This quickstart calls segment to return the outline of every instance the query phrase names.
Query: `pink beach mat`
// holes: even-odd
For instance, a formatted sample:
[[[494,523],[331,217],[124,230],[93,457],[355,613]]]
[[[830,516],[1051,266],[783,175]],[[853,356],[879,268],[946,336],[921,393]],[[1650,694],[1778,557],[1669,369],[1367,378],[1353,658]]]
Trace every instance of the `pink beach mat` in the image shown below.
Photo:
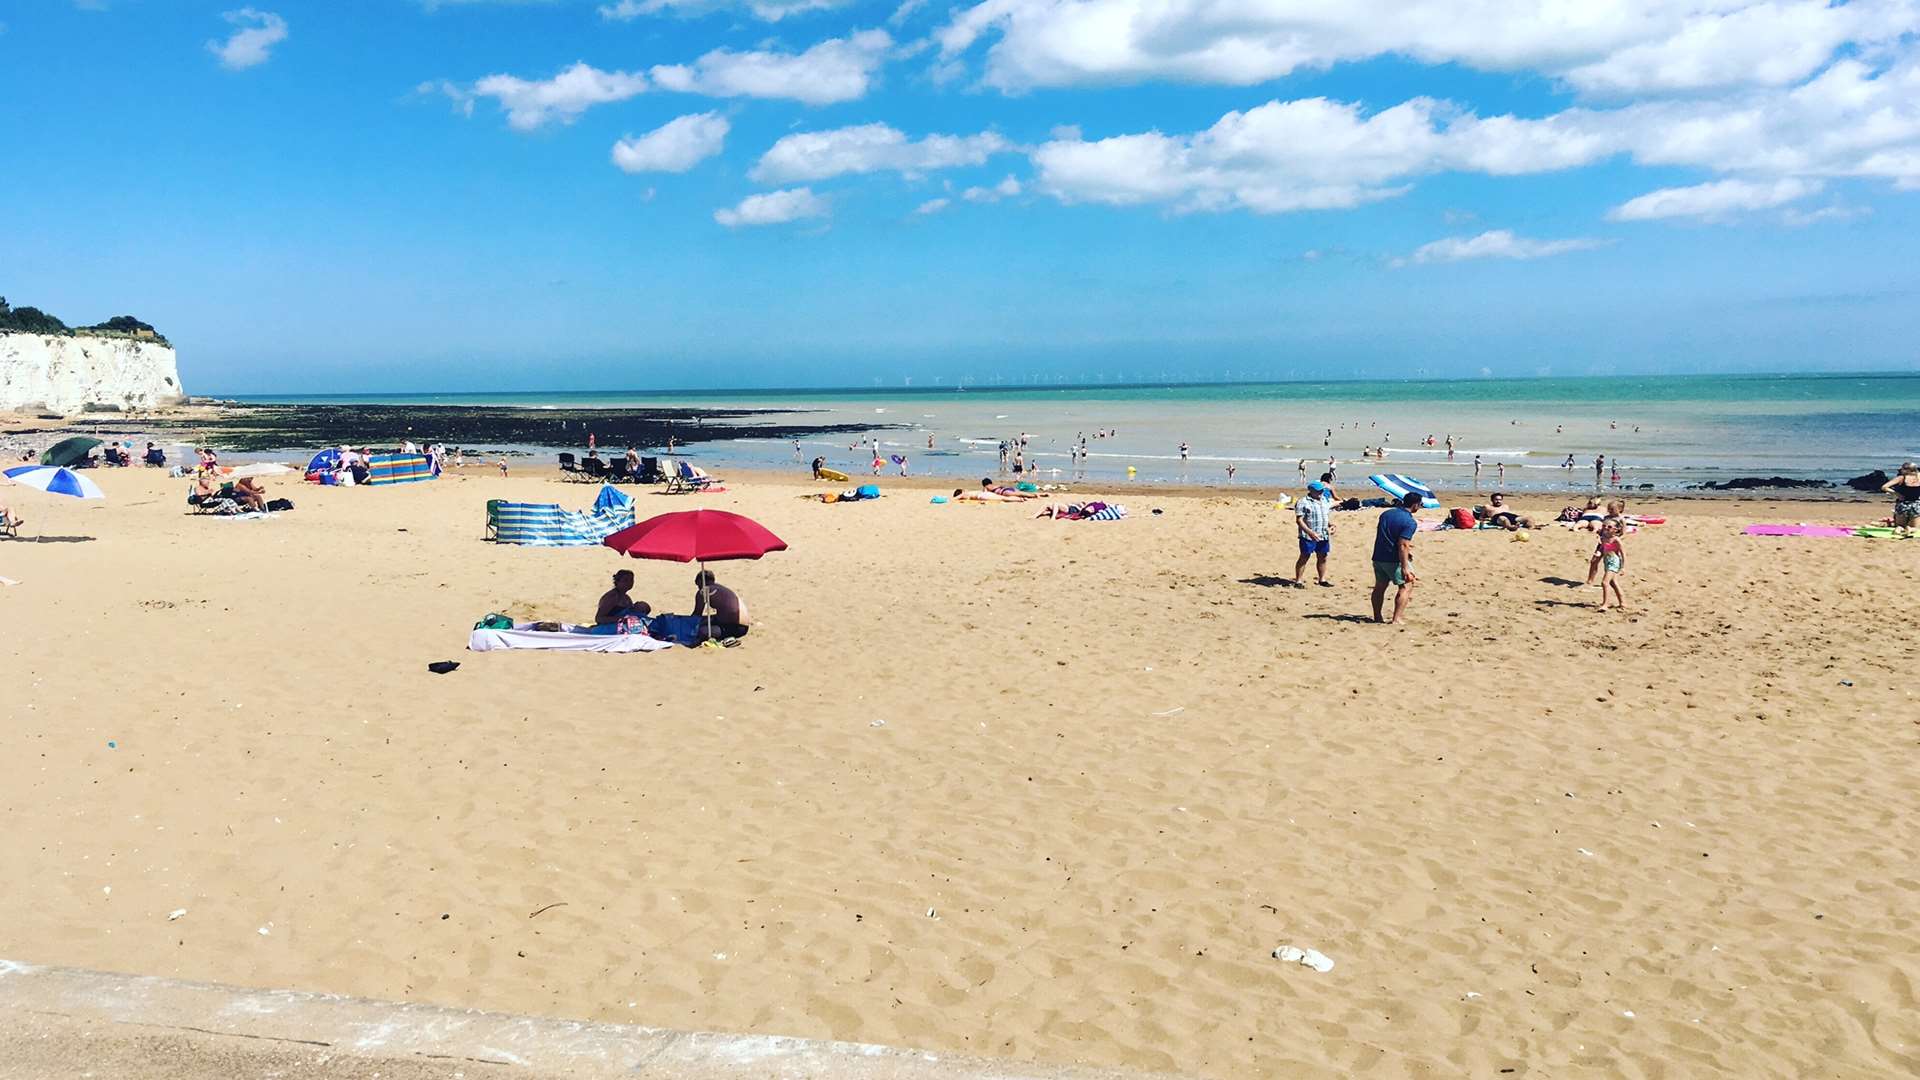
[[[1754,524],[1746,527],[1744,531],[1745,535],[1760,536],[1829,537],[1849,537],[1853,535],[1853,529],[1848,527],[1779,524]]]

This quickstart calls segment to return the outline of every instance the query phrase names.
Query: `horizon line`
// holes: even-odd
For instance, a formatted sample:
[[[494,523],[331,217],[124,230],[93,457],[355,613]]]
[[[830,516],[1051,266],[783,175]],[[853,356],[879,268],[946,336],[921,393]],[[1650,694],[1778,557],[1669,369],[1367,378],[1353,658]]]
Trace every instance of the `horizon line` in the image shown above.
[[[1470,383],[1605,380],[1628,378],[1655,379],[1916,378],[1920,371],[1864,370],[1860,371],[1770,371],[1548,375],[1508,375],[1192,380],[1110,383],[1001,384],[981,383],[857,386],[846,385],[709,387],[584,389],[414,390],[326,392],[195,393],[188,397],[272,404],[276,398],[347,399],[370,397],[443,397],[587,394],[653,396],[663,395],[826,394],[906,394],[920,392],[962,393],[967,392],[1033,393],[1085,390],[1135,390],[1262,386],[1343,385],[1378,383]]]

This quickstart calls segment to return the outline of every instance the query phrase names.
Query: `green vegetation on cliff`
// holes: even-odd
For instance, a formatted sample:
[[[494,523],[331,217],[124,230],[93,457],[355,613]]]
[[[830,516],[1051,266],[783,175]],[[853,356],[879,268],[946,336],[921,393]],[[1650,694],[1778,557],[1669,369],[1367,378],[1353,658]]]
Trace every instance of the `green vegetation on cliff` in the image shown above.
[[[89,333],[151,339],[163,344],[167,341],[153,326],[130,315],[120,315],[91,326],[69,327],[59,318],[29,305],[17,308],[11,307],[5,297],[0,297],[0,332],[9,331],[55,335],[70,335],[80,333]]]

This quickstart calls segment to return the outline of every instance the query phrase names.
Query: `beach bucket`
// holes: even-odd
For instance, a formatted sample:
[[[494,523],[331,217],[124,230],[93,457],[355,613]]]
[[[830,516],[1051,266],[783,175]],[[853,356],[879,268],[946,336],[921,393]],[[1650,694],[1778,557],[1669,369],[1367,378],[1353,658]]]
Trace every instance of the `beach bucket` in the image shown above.
[[[1526,542],[1530,541],[1530,536],[1527,530],[1516,530],[1511,536],[1511,542]]]

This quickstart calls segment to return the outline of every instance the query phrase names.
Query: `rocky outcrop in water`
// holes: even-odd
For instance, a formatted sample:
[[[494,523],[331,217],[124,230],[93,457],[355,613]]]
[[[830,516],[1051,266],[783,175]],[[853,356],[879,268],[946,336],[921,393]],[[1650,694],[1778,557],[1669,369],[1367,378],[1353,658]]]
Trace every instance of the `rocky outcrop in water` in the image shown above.
[[[75,413],[91,409],[120,410],[176,404],[185,400],[174,349],[164,341],[127,334],[78,332],[65,333],[0,332],[0,409]]]
[[[1890,477],[1885,471],[1877,469],[1866,474],[1845,481],[1847,487],[1857,491],[1870,492],[1878,492],[1889,481]]]
[[[1775,476],[1771,477],[1740,477],[1718,482],[1710,481],[1699,485],[1699,489],[1721,491],[1768,489],[1818,489],[1832,487],[1830,480],[1802,479]]]

